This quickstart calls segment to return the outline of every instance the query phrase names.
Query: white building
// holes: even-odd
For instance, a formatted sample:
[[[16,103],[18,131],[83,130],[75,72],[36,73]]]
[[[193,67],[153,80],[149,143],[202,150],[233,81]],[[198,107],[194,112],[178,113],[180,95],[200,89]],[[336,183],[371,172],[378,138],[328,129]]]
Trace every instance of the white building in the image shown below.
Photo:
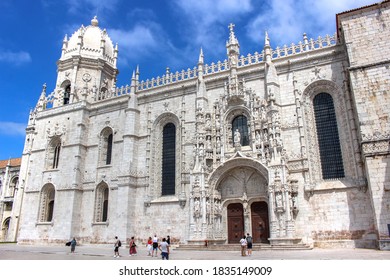
[[[270,39],[266,33],[263,49],[252,55],[241,55],[238,35],[234,34],[234,25],[230,25],[226,43],[227,57],[225,61],[206,65],[202,50],[193,70],[171,73],[168,69],[164,77],[140,82],[138,69],[134,72],[131,87],[116,87],[118,48],[94,18],[88,27],[83,26],[63,42],[61,57],[58,61],[57,82],[54,91],[48,95],[45,85],[29,120],[21,168],[21,181],[16,206],[22,202],[21,212],[12,216],[10,229],[19,243],[61,243],[73,236],[85,243],[110,243],[114,236],[145,238],[156,233],[160,236],[170,235],[173,242],[184,244],[202,244],[207,239],[211,243],[236,244],[244,234],[251,233],[255,243],[286,244],[306,244],[314,246],[350,246],[389,249],[390,199],[389,98],[390,16],[389,1],[380,3],[336,15],[338,34],[312,40],[304,35],[302,41],[289,47],[271,49]]]
[[[20,212],[13,207],[14,200],[17,196],[18,189],[19,183],[19,174],[21,163],[21,158],[13,158],[6,160],[0,160],[0,222],[1,224],[0,241],[14,241],[15,239],[14,235],[9,233],[10,222],[13,210],[16,214]]]

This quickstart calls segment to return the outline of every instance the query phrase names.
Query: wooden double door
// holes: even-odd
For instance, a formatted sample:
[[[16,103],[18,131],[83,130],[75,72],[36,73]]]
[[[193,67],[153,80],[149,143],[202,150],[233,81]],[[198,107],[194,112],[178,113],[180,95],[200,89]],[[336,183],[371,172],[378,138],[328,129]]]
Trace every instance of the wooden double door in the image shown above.
[[[252,235],[254,243],[267,242],[269,237],[268,214],[268,206],[266,202],[254,202],[251,206],[251,213]],[[227,210],[228,234],[228,243],[233,243],[237,244],[243,236],[247,236],[246,235],[244,224],[244,214],[243,205],[240,203],[235,203],[228,205]]]

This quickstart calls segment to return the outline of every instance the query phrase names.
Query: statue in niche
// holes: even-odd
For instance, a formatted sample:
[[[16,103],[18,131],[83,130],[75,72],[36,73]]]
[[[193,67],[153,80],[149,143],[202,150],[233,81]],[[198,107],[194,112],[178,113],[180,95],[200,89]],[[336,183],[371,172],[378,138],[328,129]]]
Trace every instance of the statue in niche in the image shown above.
[[[206,213],[207,217],[209,217],[211,213],[211,204],[209,200],[207,200],[206,203]]]
[[[220,129],[220,122],[219,118],[216,118],[216,129]]]
[[[230,66],[233,67],[236,65],[236,59],[235,55],[231,55],[229,61],[230,59]]]
[[[206,142],[206,151],[208,152],[212,152],[213,148],[212,149],[211,136],[208,136]]]
[[[216,144],[216,151],[218,154],[221,153],[221,142],[220,137],[217,137]]]
[[[241,137],[241,135],[238,129],[236,129],[236,131],[234,133],[234,144],[236,145],[240,145]]]
[[[261,140],[259,131],[256,131],[255,136],[255,143],[257,147],[260,146]]]
[[[269,88],[269,95],[268,93],[269,100],[274,100],[275,98],[273,91],[272,92],[271,88]]]
[[[200,204],[199,199],[195,199],[194,208],[194,214],[195,218],[199,218],[200,216]]]
[[[222,213],[222,207],[220,201],[216,200],[218,201],[215,201],[215,214],[217,215],[221,215]]]
[[[199,156],[202,157],[204,156],[204,147],[202,143],[199,148]]]
[[[211,129],[211,121],[209,116],[207,116],[206,119],[206,129]]]
[[[266,120],[266,111],[264,106],[262,106],[261,109],[261,120],[264,121]]]
[[[278,193],[277,191],[275,199],[276,201],[276,208],[283,208],[283,200],[282,195],[279,191]]]
[[[259,117],[259,111],[257,107],[254,111],[254,117],[257,121]]]

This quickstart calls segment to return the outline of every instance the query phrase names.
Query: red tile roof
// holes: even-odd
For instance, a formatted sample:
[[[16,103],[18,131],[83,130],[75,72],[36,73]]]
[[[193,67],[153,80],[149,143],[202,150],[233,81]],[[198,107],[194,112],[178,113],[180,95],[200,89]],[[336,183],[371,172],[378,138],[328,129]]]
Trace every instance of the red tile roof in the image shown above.
[[[5,168],[10,162],[10,166],[16,167],[14,166],[20,166],[21,164],[21,162],[22,158],[12,158],[14,159],[0,160],[0,168]]]

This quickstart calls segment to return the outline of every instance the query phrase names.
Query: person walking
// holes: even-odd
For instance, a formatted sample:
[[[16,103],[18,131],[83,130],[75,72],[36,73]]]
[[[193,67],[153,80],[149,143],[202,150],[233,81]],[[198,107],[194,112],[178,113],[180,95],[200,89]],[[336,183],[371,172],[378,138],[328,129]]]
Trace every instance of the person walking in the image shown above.
[[[248,256],[251,256],[252,254],[252,250],[253,240],[252,235],[251,237],[249,233],[247,233],[246,241],[247,243],[247,252]]]
[[[129,245],[130,250],[129,248],[129,256],[136,256],[137,254],[136,246],[137,246],[134,239],[134,236],[132,236]]]
[[[159,248],[161,252],[162,260],[169,260],[169,245],[166,241],[166,238],[163,238],[161,243],[159,244],[158,248]]]
[[[168,244],[169,246],[170,244],[170,236],[168,235],[166,239],[166,241]]]
[[[153,244],[152,237],[149,237],[147,243],[146,247],[147,245],[148,256],[153,256],[152,253],[153,248]]]
[[[77,244],[77,242],[74,236],[70,243],[71,251],[71,253],[74,253],[75,252],[75,248]]]
[[[246,238],[247,237],[243,236],[240,241],[241,247],[241,256],[246,256],[246,251],[247,243]]]
[[[117,238],[119,237],[115,236],[114,251],[114,258],[118,258],[120,257],[119,252],[119,247],[121,247],[121,241]]]
[[[158,238],[157,238],[156,234],[155,234],[152,240],[152,258],[154,254],[155,251],[155,256],[157,257],[158,242]]]

